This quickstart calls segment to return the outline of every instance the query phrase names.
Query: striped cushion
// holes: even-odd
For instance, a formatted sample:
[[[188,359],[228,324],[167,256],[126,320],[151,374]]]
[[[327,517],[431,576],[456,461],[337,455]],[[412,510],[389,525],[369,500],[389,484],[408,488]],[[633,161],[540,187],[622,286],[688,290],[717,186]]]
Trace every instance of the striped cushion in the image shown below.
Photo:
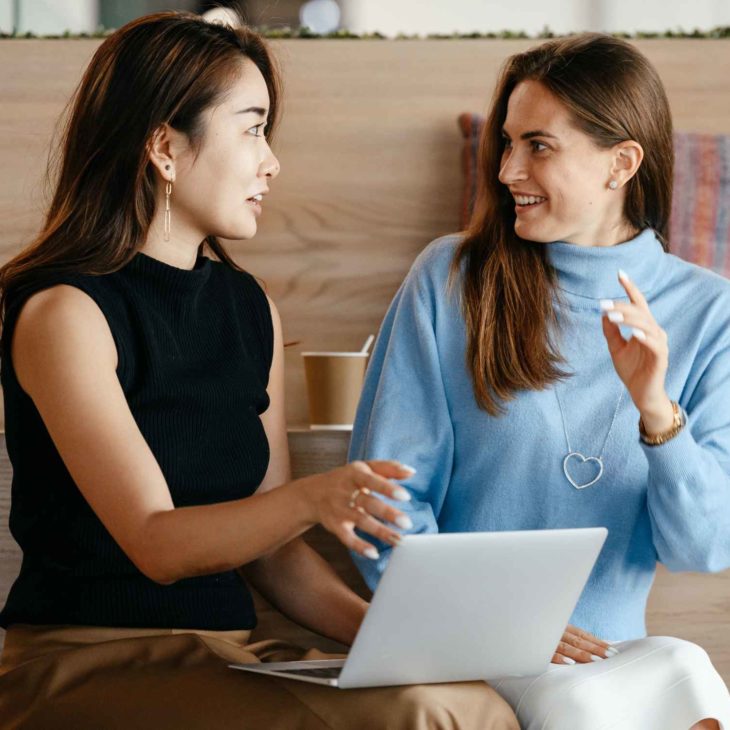
[[[730,278],[730,135],[717,135],[679,132],[674,135],[675,153],[676,157],[674,191],[670,224],[671,251],[687,260],[701,265]],[[465,184],[461,215],[462,226],[466,227],[472,210],[476,189],[476,163],[479,137],[484,121],[480,115],[463,113],[457,118],[464,137],[463,160]]]

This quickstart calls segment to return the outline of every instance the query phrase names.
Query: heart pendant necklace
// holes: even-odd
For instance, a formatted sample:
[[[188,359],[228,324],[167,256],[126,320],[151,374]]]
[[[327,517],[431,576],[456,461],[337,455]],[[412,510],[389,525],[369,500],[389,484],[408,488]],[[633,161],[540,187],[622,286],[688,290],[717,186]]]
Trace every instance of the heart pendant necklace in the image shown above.
[[[566,477],[569,482],[575,489],[580,490],[591,486],[600,480],[603,475],[604,470],[603,453],[610,434],[617,416],[624,394],[624,390],[622,389],[614,411],[612,419],[602,445],[598,456],[586,456],[580,452],[573,450],[570,444],[563,408],[556,387],[554,391],[559,408],[568,452],[563,461],[563,470]],[[594,463],[598,466],[598,472],[594,478],[584,483],[580,483],[570,475],[570,465],[573,460],[581,464]]]

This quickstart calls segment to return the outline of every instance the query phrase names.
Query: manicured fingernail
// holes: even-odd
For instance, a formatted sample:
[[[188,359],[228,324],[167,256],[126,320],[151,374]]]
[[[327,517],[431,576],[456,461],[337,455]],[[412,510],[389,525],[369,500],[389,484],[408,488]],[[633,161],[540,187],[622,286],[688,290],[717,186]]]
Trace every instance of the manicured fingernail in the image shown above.
[[[391,533],[390,538],[389,536],[389,541],[391,545],[396,546],[400,544],[402,540],[402,536],[400,534],[396,533]]]
[[[573,665],[577,663],[575,660],[569,657],[563,655],[562,659],[565,664]]]
[[[607,315],[610,322],[615,323],[620,323],[624,321],[624,316],[621,312],[615,311],[609,311]]]
[[[618,270],[618,275],[620,279],[626,281],[630,281],[630,279],[627,273],[621,269]]]
[[[601,311],[609,311],[614,309],[614,301],[609,299],[601,299],[599,304]]]
[[[606,653],[609,657],[617,655],[619,652],[618,650],[612,647],[610,647],[606,649]]]
[[[410,501],[411,497],[410,493],[406,490],[402,488],[398,488],[393,491],[392,496],[395,499],[399,501]]]
[[[647,338],[645,332],[642,330],[637,328],[633,328],[632,331],[632,335],[637,339],[640,341],[644,342]]]
[[[594,662],[603,661],[604,658],[593,654],[590,655],[592,661]]]
[[[402,470],[407,471],[412,475],[416,473],[416,469],[408,465],[402,464],[401,465]]]
[[[373,547],[368,547],[363,551],[363,555],[368,558],[376,561],[379,557],[379,552]]]
[[[395,523],[399,528],[405,529],[411,529],[413,526],[412,520],[408,516],[404,515],[396,516]]]

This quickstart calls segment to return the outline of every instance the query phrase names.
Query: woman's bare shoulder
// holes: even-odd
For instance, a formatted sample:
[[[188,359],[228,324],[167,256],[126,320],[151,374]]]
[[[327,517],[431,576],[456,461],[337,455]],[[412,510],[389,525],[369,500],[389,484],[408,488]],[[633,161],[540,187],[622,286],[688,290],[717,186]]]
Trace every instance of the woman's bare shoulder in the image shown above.
[[[19,381],[23,386],[23,375],[38,375],[37,371],[53,364],[61,365],[65,362],[90,358],[100,367],[108,365],[115,369],[117,364],[116,346],[107,321],[99,306],[92,297],[78,287],[68,284],[57,284],[38,291],[27,298],[17,316],[12,337],[11,354],[15,371]]]

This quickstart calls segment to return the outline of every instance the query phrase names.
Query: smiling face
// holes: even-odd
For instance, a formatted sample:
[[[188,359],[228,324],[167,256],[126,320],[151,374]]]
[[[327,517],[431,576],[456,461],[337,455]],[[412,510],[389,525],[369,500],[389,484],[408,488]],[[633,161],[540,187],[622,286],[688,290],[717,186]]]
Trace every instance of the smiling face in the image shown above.
[[[623,214],[624,189],[628,161],[621,145],[607,149],[599,148],[589,136],[577,128],[568,110],[547,88],[537,81],[528,80],[518,83],[509,98],[506,118],[503,126],[504,144],[499,175],[499,181],[508,188],[515,201],[515,233],[523,239],[538,242],[564,241],[580,245],[610,245],[630,238],[633,234]],[[618,188],[614,190],[608,186],[612,179],[618,180]]]
[[[174,130],[170,131],[170,148],[174,162],[174,182],[171,203],[173,218],[173,236],[183,236],[200,241],[208,234],[230,239],[248,239],[256,233],[258,217],[262,210],[261,199],[269,191],[268,182],[279,173],[279,164],[264,135],[269,107],[269,96],[264,78],[256,65],[248,58],[241,62],[241,72],[233,81],[221,104],[205,111],[201,121],[204,134],[198,151],[192,149],[186,135]]]

